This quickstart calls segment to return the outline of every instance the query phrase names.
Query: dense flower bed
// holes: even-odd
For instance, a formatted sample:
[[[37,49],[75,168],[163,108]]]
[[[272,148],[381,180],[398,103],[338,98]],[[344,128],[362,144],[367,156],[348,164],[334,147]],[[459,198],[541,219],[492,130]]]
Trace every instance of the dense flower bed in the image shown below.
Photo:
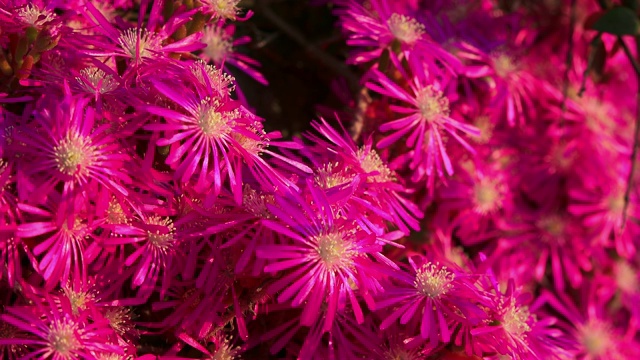
[[[263,11],[289,36],[304,44],[304,39],[270,9],[271,0],[0,0],[0,358],[91,359],[430,359],[640,359],[640,256],[640,211],[636,171],[638,132],[636,85],[640,75],[632,25],[638,26],[637,1],[357,0],[312,1],[307,6],[331,9],[349,52],[325,51],[309,43],[307,50],[338,73],[331,86],[344,105],[317,104],[321,117],[290,120],[311,123],[310,131],[292,135],[268,130],[269,119],[258,116],[246,91],[250,86],[269,86],[259,63],[245,47],[253,39],[237,30]],[[241,88],[231,72],[252,79]]]

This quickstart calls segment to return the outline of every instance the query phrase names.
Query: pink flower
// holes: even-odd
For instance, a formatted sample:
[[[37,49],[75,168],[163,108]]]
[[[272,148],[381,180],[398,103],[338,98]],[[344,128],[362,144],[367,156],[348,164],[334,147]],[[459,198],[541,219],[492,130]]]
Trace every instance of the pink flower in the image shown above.
[[[49,4],[49,1],[37,0],[4,0],[0,9],[0,21],[3,25],[3,29],[8,33],[22,33],[27,27],[33,27],[39,30],[47,30],[55,33],[60,28],[61,19],[55,13],[52,4]]]
[[[629,316],[623,315],[617,322],[615,316],[611,313],[607,302],[595,297],[595,288],[584,287],[580,293],[580,298],[575,302],[564,293],[555,295],[547,291],[542,294],[540,301],[546,304],[554,311],[560,313],[567,323],[564,333],[570,339],[572,346],[566,348],[572,352],[572,358],[581,360],[604,359],[632,359],[640,356],[640,344],[635,337],[637,330],[637,325],[630,321]]]
[[[80,196],[65,199],[56,193],[50,193],[46,202],[38,206],[22,203],[17,206],[22,212],[26,220],[17,227],[16,235],[24,240],[37,237],[39,241],[33,249],[33,254],[41,257],[36,270],[41,274],[45,281],[46,286],[49,290],[59,283],[66,284],[71,277],[80,278],[86,271],[87,263],[84,257],[84,250],[91,241],[91,235],[94,229],[91,207],[86,204]]]
[[[501,223],[505,214],[509,214],[513,203],[511,188],[514,184],[510,184],[511,180],[510,173],[497,163],[500,160],[489,160],[485,163],[480,161],[467,161],[461,164],[460,169],[449,182],[439,187],[436,196],[441,211],[436,216],[449,216],[454,210],[453,219],[444,219],[454,230],[455,234],[465,246],[472,246],[500,236],[496,225]]]
[[[36,113],[34,121],[23,127],[16,135],[17,140],[23,143],[24,158],[16,165],[36,183],[38,195],[45,195],[60,185],[64,191],[62,195],[65,199],[73,194],[85,193],[97,185],[105,187],[111,191],[125,195],[129,192],[123,186],[131,180],[122,165],[129,159],[115,138],[108,131],[109,125],[96,125],[96,113],[94,108],[88,105],[89,99],[71,96],[69,88],[65,86],[65,95],[62,100],[55,97],[46,97]]]
[[[315,206],[310,207],[300,194],[291,194],[287,197],[282,196],[276,197],[277,206],[267,206],[276,217],[278,221],[264,221],[265,226],[291,239],[280,244],[258,246],[257,257],[274,260],[263,269],[268,273],[285,271],[284,275],[270,286],[270,292],[279,292],[278,302],[292,301],[292,305],[296,307],[305,304],[303,313],[300,319],[301,324],[309,326],[315,322],[323,302],[328,306],[323,328],[325,332],[331,328],[342,296],[349,300],[356,318],[359,323],[365,320],[357,298],[358,293],[371,303],[371,294],[382,291],[375,274],[387,271],[385,265],[390,261],[379,253],[381,246],[376,240],[376,236],[361,229],[351,219],[339,217],[332,209],[321,189],[309,185],[306,196],[314,199]],[[372,261],[377,258],[383,264]]]
[[[241,146],[233,137],[242,136],[250,140],[261,141],[251,127],[254,120],[239,103],[228,98],[199,96],[187,91],[181,92],[162,82],[154,82],[155,88],[182,109],[180,112],[163,107],[150,105],[143,107],[145,111],[164,118],[166,123],[159,122],[146,125],[145,129],[164,133],[165,137],[157,141],[158,146],[170,146],[170,152],[165,162],[175,170],[175,179],[186,183],[192,176],[196,176],[195,188],[202,191],[213,184],[214,197],[220,193],[225,178],[229,178],[229,184],[238,200],[241,195],[241,183],[238,183],[241,169],[233,166],[230,153],[234,148],[242,154]]]
[[[401,105],[392,105],[391,109],[396,113],[401,114],[401,118],[388,122],[380,126],[380,130],[384,132],[393,132],[381,140],[377,145],[383,148],[390,146],[406,136],[406,145],[411,151],[409,158],[409,167],[413,170],[419,169],[412,178],[416,181],[418,176],[425,175],[431,179],[437,174],[440,177],[453,174],[453,166],[447,152],[443,138],[445,133],[451,136],[471,153],[475,153],[472,147],[459,135],[458,131],[468,135],[479,136],[480,132],[477,128],[454,119],[450,115],[450,100],[446,92],[450,90],[448,82],[435,79],[428,79],[423,76],[407,78],[409,90],[404,89],[375,68],[371,73],[367,86],[372,90],[391,99],[397,100]]]
[[[562,338],[563,333],[555,325],[556,319],[547,315],[539,317],[543,313],[536,313],[539,305],[535,304],[530,305],[531,298],[530,294],[520,292],[515,286],[513,281],[509,281],[505,292],[498,291],[497,284],[493,285],[491,304],[488,309],[490,317],[485,321],[485,325],[472,330],[473,341],[486,353],[498,352],[500,354],[523,359],[545,359],[549,358],[558,359],[564,359],[570,357],[570,349],[565,348],[571,343]]]
[[[134,246],[133,252],[128,255],[124,263],[128,267],[132,267],[133,271],[131,284],[132,288],[139,288],[138,298],[146,300],[152,293],[158,281],[162,279],[160,293],[164,294],[170,286],[172,278],[175,274],[174,263],[180,261],[180,244],[182,240],[181,233],[177,232],[173,221],[170,217],[157,213],[160,209],[144,211],[134,208],[134,217],[124,224],[113,224],[113,237],[104,240],[104,244],[110,246],[125,245],[129,244]]]
[[[626,183],[620,181],[627,178],[621,174],[610,179],[603,176],[599,183],[589,186],[583,186],[570,189],[569,193],[570,197],[569,211],[582,219],[583,224],[593,235],[592,245],[610,247],[615,249],[619,256],[630,259],[635,253],[635,240],[640,232],[640,228],[634,220],[640,217],[636,193],[631,191],[631,199],[626,211],[627,222],[624,222],[623,213],[625,200],[624,195]]]
[[[333,358],[340,359],[347,359],[368,358],[378,347],[376,332],[373,327],[372,317],[366,317],[364,324],[354,321],[351,308],[345,308],[338,311],[332,326],[328,333],[324,328],[323,319],[326,315],[328,308],[323,307],[320,314],[314,323],[310,324],[308,329],[300,324],[298,320],[300,313],[290,308],[290,304],[280,304],[276,306],[268,306],[270,313],[277,315],[281,323],[264,333],[261,341],[271,343],[269,350],[272,355],[284,351],[298,358],[308,360],[317,360]]]
[[[406,271],[397,272],[391,276],[391,286],[385,286],[385,292],[381,295],[381,299],[376,301],[376,310],[391,307],[389,315],[385,317],[380,326],[383,331],[400,318],[400,324],[407,325],[408,329],[419,328],[419,333],[423,340],[429,340],[429,347],[435,347],[441,341],[445,343],[449,342],[458,323],[476,324],[484,318],[484,314],[478,305],[481,296],[475,287],[473,277],[454,267],[430,261],[426,258],[414,257],[408,257],[411,268]]]
[[[255,60],[237,51],[234,51],[234,47],[243,46],[252,40],[247,36],[243,36],[234,40],[233,35],[236,29],[234,25],[224,25],[220,23],[214,23],[205,27],[203,31],[201,40],[203,48],[200,57],[208,62],[211,62],[229,72],[227,65],[228,64],[244,72],[263,85],[268,85],[267,81],[257,68],[261,65]],[[224,0],[215,0],[218,1],[226,1]]]
[[[407,200],[409,192],[399,178],[373,147],[372,138],[366,138],[364,146],[358,147],[343,129],[342,134],[334,129],[324,119],[319,122],[312,122],[311,126],[323,136],[323,139],[312,135],[306,136],[319,147],[318,152],[324,155],[329,149],[329,155],[336,160],[329,159],[327,163],[318,166],[315,177],[316,183],[325,189],[351,187],[351,193],[348,199],[339,199],[344,208],[353,208],[353,213],[363,215],[359,221],[362,227],[380,232],[382,227],[377,225],[373,218],[378,215],[385,220],[392,221],[403,233],[408,233],[410,228],[415,230],[419,229],[418,220],[423,214],[416,205]],[[336,197],[341,197],[341,192],[336,192]]]
[[[97,29],[104,37],[106,41],[92,40],[97,46],[82,50],[86,54],[96,56],[115,56],[128,58],[136,67],[151,60],[161,59],[171,53],[190,52],[205,47],[198,41],[203,33],[197,32],[177,41],[169,43],[170,36],[193,15],[194,11],[174,16],[164,24],[160,25],[162,18],[160,11],[161,2],[152,3],[151,14],[145,27],[141,26],[142,18],[137,26],[124,29],[117,29],[93,4],[88,2],[84,14],[87,20],[97,25]],[[143,17],[146,12],[146,6],[142,6],[139,16]],[[156,26],[162,26],[157,31]]]
[[[528,263],[528,267],[521,268],[526,272],[520,274],[526,278],[540,282],[544,278],[549,265],[551,270],[551,278],[556,289],[564,291],[567,280],[571,287],[575,288],[581,285],[584,279],[583,271],[590,271],[592,267],[591,250],[586,241],[585,235],[576,219],[551,207],[547,207],[536,211],[528,211],[520,216],[521,220],[505,223],[502,228],[506,235],[498,241],[486,264],[490,264],[499,259],[514,256],[518,257],[520,252],[525,255],[521,257]],[[519,211],[526,211],[524,207]],[[532,249],[537,249],[533,253]]]
[[[437,67],[436,63],[451,69],[457,69],[459,61],[425,34],[425,26],[410,13],[406,3],[377,0],[370,1],[366,7],[353,0],[346,0],[341,7],[337,7],[336,14],[340,17],[343,30],[348,36],[347,44],[357,49],[351,56],[349,61],[358,64],[380,59],[384,50],[398,52],[411,62],[427,62],[429,66]]]
[[[533,118],[539,108],[533,99],[541,98],[557,98],[559,91],[546,82],[534,76],[526,70],[526,65],[522,64],[506,51],[496,51],[492,54],[488,54],[468,44],[463,44],[457,55],[467,64],[463,72],[470,78],[482,78],[489,77],[492,81],[489,85],[492,92],[492,97],[490,107],[493,113],[494,122],[506,120],[509,126],[522,125],[528,119]]]
[[[35,305],[6,307],[6,314],[0,315],[0,320],[13,326],[21,331],[16,337],[8,339],[0,339],[0,345],[15,345],[26,346],[26,358],[58,359],[87,358],[96,358],[97,354],[107,353],[124,354],[119,346],[109,343],[108,336],[110,332],[103,321],[90,321],[84,316],[74,316],[71,312],[70,304],[62,298],[58,299],[62,301],[59,306],[50,295],[46,295],[43,302],[36,296],[30,299]]]

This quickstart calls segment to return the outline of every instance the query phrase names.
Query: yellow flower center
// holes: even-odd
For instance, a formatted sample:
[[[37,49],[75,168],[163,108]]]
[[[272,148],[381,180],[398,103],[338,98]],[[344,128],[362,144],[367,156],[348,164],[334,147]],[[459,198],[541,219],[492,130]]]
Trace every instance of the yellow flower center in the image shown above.
[[[41,9],[35,5],[29,3],[27,6],[20,8],[17,12],[18,17],[25,23],[34,26],[41,26],[54,19],[56,15],[50,11],[45,9]]]
[[[174,239],[175,228],[171,219],[169,218],[164,218],[157,216],[153,216],[147,220],[147,225],[153,225],[163,227],[163,231],[159,230],[151,231],[147,231],[147,237],[150,244],[156,248],[162,251],[166,251],[173,245],[172,243]]]
[[[153,57],[153,52],[158,50],[160,47],[160,42],[156,35],[149,32],[145,29],[130,28],[122,32],[118,40],[118,42],[123,50],[133,59],[139,58],[141,59]]]
[[[517,66],[514,61],[511,57],[505,54],[497,54],[493,59],[494,69],[496,73],[499,77],[504,78],[511,74],[516,70],[517,70]]]
[[[75,329],[75,324],[66,320],[57,320],[51,326],[48,336],[48,346],[51,352],[55,354],[60,358],[65,359],[75,358],[73,353],[81,348],[81,344],[76,336]]]
[[[212,65],[207,64],[201,60],[190,67],[191,72],[198,80],[202,85],[206,85],[205,76],[206,76],[213,89],[220,91],[221,95],[228,94],[235,90],[235,78]],[[202,70],[204,68],[204,76]]]
[[[241,0],[209,0],[210,5],[213,9],[215,11],[214,18],[223,18],[231,20],[235,20],[238,9],[237,5]]]
[[[502,307],[503,315],[502,314],[501,324],[504,330],[511,335],[525,338],[527,333],[531,331],[529,323],[531,316],[530,312],[527,306],[520,307],[516,306],[514,298],[506,306]]]
[[[452,287],[452,282],[455,278],[455,275],[444,266],[440,267],[439,263],[433,264],[435,263],[428,262],[416,271],[416,278],[414,282],[415,288],[423,295],[432,298],[437,298],[447,293]]]
[[[255,190],[251,188],[248,184],[245,184],[243,190],[243,206],[250,212],[259,217],[264,218],[271,218],[272,216],[266,205],[275,203],[275,197],[270,194],[260,194]]]
[[[69,176],[86,176],[89,172],[89,167],[93,165],[95,148],[91,143],[90,138],[82,136],[74,132],[69,132],[59,143],[53,150],[54,156],[54,161],[56,162],[58,170],[62,173]]]
[[[345,184],[353,179],[353,175],[346,169],[340,169],[339,163],[327,163],[316,170],[316,174],[314,178],[316,184],[320,186],[325,189],[333,188],[333,187]]]
[[[375,150],[363,147],[358,150],[356,155],[360,160],[360,164],[363,170],[367,173],[378,173],[372,177],[373,182],[390,182],[395,180],[394,174],[382,160],[379,155]]]
[[[120,335],[123,335],[133,330],[134,326],[131,320],[131,313],[129,309],[124,307],[114,306],[109,308],[105,311],[104,316],[108,321],[110,326],[114,331]]]
[[[419,111],[423,119],[429,122],[436,120],[440,117],[444,116],[448,116],[450,112],[449,107],[449,100],[445,97],[441,91],[437,90],[431,85],[422,89],[418,92],[416,97]]]
[[[388,19],[387,24],[390,31],[396,39],[406,44],[411,45],[417,42],[421,38],[425,31],[425,27],[415,19],[411,17],[395,13]]]
[[[76,315],[81,311],[87,309],[87,304],[95,299],[94,295],[89,292],[78,291],[78,293],[69,287],[64,287],[62,290],[67,298],[68,298],[72,308],[73,313]]]
[[[552,243],[555,242],[561,244],[564,242],[565,222],[561,216],[557,215],[548,215],[541,218],[537,223],[538,228],[543,232],[542,240],[548,243]]]
[[[202,41],[207,47],[203,50],[204,54],[213,60],[214,63],[219,64],[226,59],[227,55],[233,50],[233,46],[232,42],[224,32],[224,30],[215,26],[209,26],[204,28]]]
[[[619,260],[616,264],[614,269],[615,279],[617,285],[619,289],[626,293],[637,293],[640,289],[640,282],[638,278],[638,273],[628,262],[623,260]]]
[[[334,271],[351,267],[353,264],[353,259],[356,254],[353,244],[346,239],[344,239],[344,234],[339,232],[332,232],[334,233],[325,234],[318,236],[313,239],[316,245],[315,248],[318,257],[328,270]]]
[[[496,180],[484,178],[474,186],[473,192],[473,196],[476,212],[483,214],[488,214],[500,208],[503,197],[500,188],[500,183]]]
[[[612,328],[607,324],[595,320],[591,320],[587,323],[578,327],[578,339],[590,357],[596,359],[610,351],[615,349],[614,346],[614,342],[612,338],[613,332]]]
[[[479,144],[487,144],[490,140],[492,136],[493,132],[493,124],[492,124],[489,116],[483,115],[476,118],[474,122],[474,126],[479,129],[481,135],[477,136],[470,136],[474,141]]]
[[[112,91],[117,88],[118,84],[114,81],[112,76],[107,74],[103,71],[95,67],[88,67],[80,71],[80,76],[75,79],[80,85],[82,89],[91,94],[95,93],[104,94]]]
[[[198,116],[196,120],[197,125],[203,135],[208,138],[218,138],[231,132],[234,123],[238,115],[237,112],[218,112],[219,103],[215,100],[213,101],[207,98],[202,101],[198,109]]]
[[[114,198],[109,202],[107,210],[106,222],[109,224],[128,224],[128,219],[120,203]]]

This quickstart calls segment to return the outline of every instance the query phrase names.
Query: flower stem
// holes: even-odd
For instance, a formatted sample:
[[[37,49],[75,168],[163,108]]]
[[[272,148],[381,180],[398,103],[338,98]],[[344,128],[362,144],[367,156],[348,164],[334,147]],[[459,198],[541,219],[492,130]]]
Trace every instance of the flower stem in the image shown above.
[[[576,6],[577,0],[571,0],[570,17],[570,25],[567,51],[565,61],[565,69],[563,77],[563,96],[561,106],[561,116],[560,120],[561,126],[564,122],[564,116],[566,109],[566,101],[568,96],[569,80],[569,73],[573,66],[573,61],[574,35],[576,19]]]
[[[627,56],[635,69],[637,81],[637,106],[633,141],[633,145],[630,161],[630,167],[624,197],[622,229],[624,229],[626,224],[628,207],[629,207],[630,197],[631,190],[633,186],[635,173],[637,165],[637,154],[640,131],[640,67],[627,46],[619,36],[618,40],[621,44]],[[635,39],[636,45],[636,52],[640,55],[640,36],[636,35]]]

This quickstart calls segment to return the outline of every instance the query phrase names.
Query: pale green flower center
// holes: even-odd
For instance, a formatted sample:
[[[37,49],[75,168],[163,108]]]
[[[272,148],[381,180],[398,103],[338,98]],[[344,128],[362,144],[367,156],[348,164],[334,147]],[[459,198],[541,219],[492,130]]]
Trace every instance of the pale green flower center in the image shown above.
[[[390,31],[396,39],[404,43],[411,45],[417,42],[421,38],[425,31],[425,27],[415,19],[411,17],[395,13],[388,19],[387,24]]]
[[[444,266],[440,267],[440,265],[429,262],[418,269],[416,273],[416,278],[414,282],[414,286],[421,294],[431,298],[437,298],[447,293],[451,289],[453,285],[451,284],[455,278],[455,275]]]

